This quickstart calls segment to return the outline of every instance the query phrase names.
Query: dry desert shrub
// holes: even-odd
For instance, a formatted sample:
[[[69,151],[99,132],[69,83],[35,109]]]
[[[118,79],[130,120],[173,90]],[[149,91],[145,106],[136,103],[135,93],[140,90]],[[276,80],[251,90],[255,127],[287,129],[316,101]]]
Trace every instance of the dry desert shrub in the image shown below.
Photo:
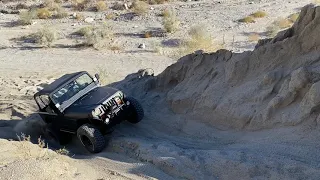
[[[239,20],[237,21],[244,23],[255,23],[254,17],[250,16],[248,16]]]
[[[277,20],[273,23],[281,29],[283,29],[288,28],[292,26],[292,22],[290,20],[282,18],[281,18]]]
[[[294,13],[288,16],[289,21],[291,21],[293,23],[298,19],[299,15],[299,13]]]
[[[255,18],[262,18],[268,15],[267,14],[267,13],[263,11],[258,11],[253,13],[249,16],[251,16]]]
[[[91,3],[93,3],[89,0],[73,0],[72,2],[72,6],[74,10],[81,11],[83,11],[89,8]]]
[[[29,9],[29,6],[23,3],[20,3],[14,6],[9,7],[14,10],[28,9]]]
[[[48,8],[41,8],[37,10],[37,17],[40,19],[47,19],[51,17],[52,15],[52,14],[49,10]]]
[[[68,17],[68,15],[67,11],[63,8],[61,6],[61,8],[56,10],[54,13],[54,17],[59,19],[63,18]]]
[[[277,35],[277,34],[280,30],[288,28],[292,26],[292,21],[291,21],[288,19],[282,18],[278,18],[280,19],[275,20],[271,25],[266,28],[266,32],[269,37],[273,37]]]
[[[34,40],[34,42],[47,47],[51,47],[52,43],[56,40],[56,32],[51,29],[47,27],[45,27],[41,29],[37,31],[37,32],[30,35],[27,37]]]
[[[174,12],[172,11],[168,12],[165,17],[164,15],[163,17],[163,26],[166,32],[171,33],[172,33],[178,30],[180,25],[180,21],[177,18]]]
[[[106,14],[105,18],[111,20],[109,19],[114,19],[116,16],[117,15],[113,13],[109,13],[107,14]]]
[[[92,26],[88,26],[84,27],[75,32],[75,34],[82,36],[88,35],[89,34],[93,31],[94,27]]]
[[[84,19],[84,15],[79,13],[77,13],[75,19],[79,21],[85,20]]]
[[[32,20],[36,18],[37,16],[37,11],[35,10],[31,10],[27,11],[22,11],[19,15],[19,24],[24,25],[28,25],[32,24]]]
[[[111,9],[116,10],[125,10],[126,8],[124,4],[119,2],[115,2],[112,6]]]
[[[149,5],[146,3],[142,1],[137,0],[137,2],[136,0],[133,4],[133,12],[138,15],[143,15],[148,13],[149,9]]]
[[[85,30],[84,31],[84,40],[83,45],[87,46],[92,47],[98,50],[105,47],[110,47],[112,42],[113,35],[111,27],[106,25],[101,25],[103,26],[94,26]]]
[[[102,1],[98,1],[95,6],[96,11],[103,11],[107,9],[107,5],[106,2]]]
[[[248,41],[253,42],[257,42],[260,38],[259,34],[255,33],[251,33],[248,37]]]
[[[171,11],[169,9],[165,9],[161,12],[160,16],[165,17],[167,17],[171,15]]]
[[[181,46],[179,52],[180,50],[180,55],[183,55],[192,53],[198,50],[202,50],[205,52],[213,52],[222,47],[219,45],[214,43],[214,39],[209,33],[203,25],[199,25],[191,28],[190,29],[188,33],[190,37],[190,39],[184,41]]]

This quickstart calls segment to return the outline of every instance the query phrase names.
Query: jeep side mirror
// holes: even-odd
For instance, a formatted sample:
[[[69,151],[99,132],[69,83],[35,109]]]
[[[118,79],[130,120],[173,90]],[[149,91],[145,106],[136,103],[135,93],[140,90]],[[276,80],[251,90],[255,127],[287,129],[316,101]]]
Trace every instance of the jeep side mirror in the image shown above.
[[[97,80],[98,82],[100,78],[100,77],[98,73],[97,74],[96,72],[95,77]]]

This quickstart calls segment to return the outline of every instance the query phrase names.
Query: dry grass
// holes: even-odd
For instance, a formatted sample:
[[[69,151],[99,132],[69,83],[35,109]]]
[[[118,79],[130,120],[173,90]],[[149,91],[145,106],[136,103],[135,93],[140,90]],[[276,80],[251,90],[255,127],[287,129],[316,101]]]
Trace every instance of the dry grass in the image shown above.
[[[97,2],[95,7],[96,11],[103,11],[107,9],[107,5],[106,2],[102,1],[99,1]]]
[[[125,10],[125,8],[124,4],[119,2],[114,2],[116,3],[112,5],[114,6],[110,7],[114,10]]]
[[[94,28],[93,26],[87,26],[85,27],[84,27],[80,29],[76,32],[75,31],[76,34],[81,36],[85,36],[91,33],[92,33],[92,32]]]
[[[255,23],[254,17],[250,16],[248,16],[239,20],[237,21],[244,23]]]
[[[83,11],[89,8],[91,3],[91,1],[89,0],[72,0],[72,5],[73,9],[79,11]]]
[[[283,29],[288,28],[292,26],[292,22],[290,20],[282,18],[281,18],[277,20],[273,23],[281,29]]]
[[[41,8],[37,10],[37,17],[40,19],[47,19],[51,17],[52,15],[52,14],[49,10],[48,8]]]
[[[276,20],[271,24],[271,25],[266,28],[266,32],[269,37],[275,37],[280,30],[285,29],[291,27],[293,23],[292,20],[284,18],[280,18]]]
[[[149,9],[149,5],[146,3],[142,1],[135,1],[133,4],[133,12],[138,15],[143,15],[148,13]]]
[[[258,11],[253,13],[249,16],[251,16],[255,18],[262,18],[268,15],[267,14],[267,13],[263,11]]]
[[[171,11],[168,9],[164,9],[161,14],[162,17],[167,17],[171,15]]]
[[[188,33],[190,37],[190,39],[184,41],[181,46],[179,52],[179,56],[184,55],[192,53],[198,50],[202,50],[205,52],[213,52],[222,47],[219,45],[214,43],[214,38],[210,35],[208,31],[205,30],[205,26],[198,25],[191,28],[190,29]]]
[[[57,150],[54,151],[58,154],[63,155],[68,155],[70,153],[65,147]]]
[[[32,10],[28,11],[24,11],[19,14],[19,24],[24,25],[28,25],[32,24],[32,20],[36,18],[37,16],[37,12],[35,10]]]
[[[281,29],[277,26],[276,27],[273,23],[272,25],[268,26],[266,29],[267,36],[271,37],[275,37],[277,34]]]
[[[248,41],[253,42],[257,42],[260,38],[259,34],[255,33],[253,33],[248,36]]]
[[[180,22],[177,18],[174,12],[170,11],[171,12],[168,12],[166,16],[163,16],[163,26],[166,32],[171,33],[172,33],[178,30],[180,25]]]
[[[117,15],[113,13],[109,13],[107,14],[106,14],[105,18],[111,20],[109,19],[114,19],[116,16]]]
[[[34,42],[47,47],[51,47],[52,43],[56,40],[56,32],[51,29],[47,27],[45,27],[39,30],[35,33],[32,34],[28,36],[29,38],[34,40]]]
[[[298,18],[299,16],[299,13],[295,13],[288,16],[289,22],[290,20],[293,24]]]
[[[98,26],[92,27],[92,30],[88,30],[84,35],[84,40],[83,45],[91,47],[98,50],[106,47],[110,47],[110,43],[112,42],[113,35],[111,27],[106,25],[101,25],[103,26]]]
[[[67,12],[64,8],[61,7],[59,8],[55,11],[53,16],[58,19],[59,19],[63,18],[68,17],[68,13]]]
[[[80,21],[84,20],[84,18],[83,14],[77,13],[75,19],[76,17],[76,20]]]

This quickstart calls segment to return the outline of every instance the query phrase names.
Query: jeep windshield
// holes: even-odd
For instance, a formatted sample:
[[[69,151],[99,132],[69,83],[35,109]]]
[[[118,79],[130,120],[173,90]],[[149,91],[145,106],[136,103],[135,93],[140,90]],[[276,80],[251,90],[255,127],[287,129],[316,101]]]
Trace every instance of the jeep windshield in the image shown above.
[[[54,102],[61,104],[73,97],[81,91],[83,90],[92,83],[94,82],[92,78],[87,74],[84,74],[80,76],[67,84],[52,94],[52,98]]]

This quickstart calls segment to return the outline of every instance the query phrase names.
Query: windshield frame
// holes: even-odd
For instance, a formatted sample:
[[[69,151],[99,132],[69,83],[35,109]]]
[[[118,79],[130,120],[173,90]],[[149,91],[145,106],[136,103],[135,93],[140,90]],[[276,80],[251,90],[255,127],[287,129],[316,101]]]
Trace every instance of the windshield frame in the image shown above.
[[[84,72],[74,77],[68,81],[57,88],[52,92],[49,95],[50,98],[57,108],[62,112],[76,101],[82,97],[84,95],[93,89],[97,87],[98,87],[99,84],[96,78],[94,78],[88,73]],[[62,102],[57,102],[53,96],[55,93],[62,89],[62,88],[83,75],[85,74],[88,75],[92,80],[92,82],[86,86],[86,87],[75,94],[67,100]]]

